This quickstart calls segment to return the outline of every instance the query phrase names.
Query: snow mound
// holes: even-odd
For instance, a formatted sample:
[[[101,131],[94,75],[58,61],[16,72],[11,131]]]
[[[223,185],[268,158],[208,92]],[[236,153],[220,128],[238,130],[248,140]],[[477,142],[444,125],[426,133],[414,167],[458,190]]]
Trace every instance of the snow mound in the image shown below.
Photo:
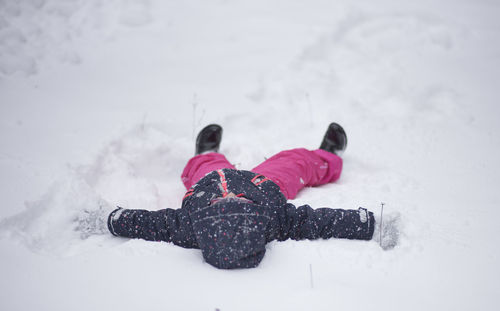
[[[105,146],[92,163],[74,168],[70,166],[66,175],[52,185],[40,200],[26,203],[26,210],[0,222],[0,237],[18,239],[30,249],[37,252],[65,255],[86,251],[87,247],[80,246],[89,235],[84,228],[79,227],[79,220],[88,213],[94,213],[103,207],[107,211],[115,206],[109,202],[125,207],[155,210],[169,206],[175,208],[179,206],[184,191],[179,177],[184,159],[177,150],[183,150],[181,141],[175,141],[159,128],[151,125],[139,125]],[[110,243],[111,235],[101,243]]]
[[[26,203],[26,210],[14,216],[1,221],[0,224],[0,232],[2,237],[15,238],[20,239],[29,249],[39,252],[61,254],[69,250],[72,245],[80,240],[80,233],[76,231],[77,221],[80,212],[86,209],[92,208],[94,209],[103,204],[102,200],[89,186],[86,182],[77,176],[73,176],[52,185],[45,195],[38,201]]]

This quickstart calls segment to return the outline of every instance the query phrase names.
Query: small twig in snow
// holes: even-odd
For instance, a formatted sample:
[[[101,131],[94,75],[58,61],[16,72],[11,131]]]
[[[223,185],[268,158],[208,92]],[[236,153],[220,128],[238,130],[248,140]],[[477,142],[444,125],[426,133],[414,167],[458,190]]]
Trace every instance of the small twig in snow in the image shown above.
[[[313,277],[312,268],[312,264],[310,264],[310,270],[309,268],[310,272],[310,280],[311,288],[314,288]]]
[[[379,229],[380,233],[380,243],[379,241],[381,248],[382,246],[382,230],[383,214],[383,210],[385,203],[381,202],[381,208],[380,225]]]

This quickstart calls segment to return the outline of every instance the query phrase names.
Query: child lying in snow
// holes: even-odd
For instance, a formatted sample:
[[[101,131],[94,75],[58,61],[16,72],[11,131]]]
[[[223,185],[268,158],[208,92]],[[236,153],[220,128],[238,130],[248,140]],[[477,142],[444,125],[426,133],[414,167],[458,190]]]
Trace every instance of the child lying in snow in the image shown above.
[[[180,209],[165,209],[157,211],[137,210],[117,208],[108,215],[107,227],[113,235],[155,241],[167,241],[186,248],[200,248],[206,262],[218,268],[227,269],[256,267],[264,256],[266,243],[273,240],[335,238],[369,240],[379,235],[373,232],[379,229],[373,214],[365,209],[349,210],[323,208],[313,209],[307,205],[296,208],[293,204],[287,203],[287,199],[293,199],[302,187],[317,186],[332,182],[339,178],[342,170],[342,159],[338,156],[346,149],[347,136],[340,125],[331,123],[318,150],[295,149],[281,152],[268,159],[251,171],[238,170],[218,151],[222,135],[222,128],[215,124],[207,126],[199,133],[196,143],[196,154],[187,164],[182,174],[182,180],[187,189]],[[387,226],[384,235],[392,235],[383,248],[395,247],[398,232]]]

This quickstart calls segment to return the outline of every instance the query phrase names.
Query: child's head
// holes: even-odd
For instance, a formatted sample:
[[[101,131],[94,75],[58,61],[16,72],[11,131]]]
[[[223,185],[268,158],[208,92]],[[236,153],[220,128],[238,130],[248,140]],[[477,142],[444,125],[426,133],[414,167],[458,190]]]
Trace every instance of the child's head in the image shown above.
[[[269,216],[265,208],[255,204],[250,201],[231,198],[216,201],[208,208],[202,208],[192,214],[193,229],[205,260],[210,264],[218,268],[226,269],[243,268],[249,268],[257,266],[260,262],[265,254],[266,235],[266,228],[269,221]]]

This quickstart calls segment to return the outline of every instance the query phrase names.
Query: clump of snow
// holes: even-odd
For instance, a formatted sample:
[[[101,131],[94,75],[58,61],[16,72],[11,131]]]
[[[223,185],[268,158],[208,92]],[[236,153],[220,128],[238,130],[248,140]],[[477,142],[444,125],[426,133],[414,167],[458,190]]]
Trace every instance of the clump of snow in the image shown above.
[[[103,204],[102,200],[89,185],[82,180],[74,176],[70,177],[55,183],[40,200],[26,203],[26,210],[12,217],[5,219],[0,222],[0,232],[3,237],[12,239],[17,238],[21,239],[26,246],[35,251],[47,252],[62,255],[69,251],[74,244],[81,238],[81,232],[77,231],[78,219],[81,212],[89,209],[96,210]]]
[[[1,221],[0,229],[3,235],[21,239],[29,248],[35,251],[50,252],[62,255],[75,252],[75,246],[88,236],[87,230],[78,224],[83,218],[101,211],[109,213],[114,208],[109,202],[122,207],[156,210],[167,207],[178,208],[185,190],[180,182],[179,171],[183,158],[176,159],[177,155],[176,148],[181,149],[183,144],[179,139],[173,139],[166,133],[153,125],[142,125],[124,134],[121,138],[111,142],[100,152],[93,163],[71,168],[65,178],[54,183],[49,190],[40,200],[26,203],[26,211]]]

